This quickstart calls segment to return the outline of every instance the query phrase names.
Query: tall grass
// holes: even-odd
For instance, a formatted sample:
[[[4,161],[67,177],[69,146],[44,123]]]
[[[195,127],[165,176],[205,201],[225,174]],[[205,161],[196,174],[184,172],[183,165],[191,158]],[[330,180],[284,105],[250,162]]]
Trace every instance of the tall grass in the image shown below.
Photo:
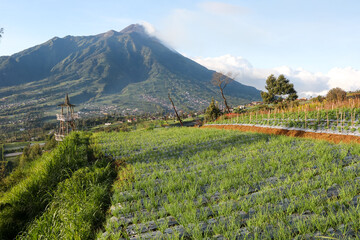
[[[32,223],[26,232],[21,235],[18,239],[92,239],[95,237],[96,229],[100,227],[105,218],[105,211],[108,205],[110,198],[110,189],[116,174],[115,170],[107,160],[103,159],[102,161],[97,163],[90,167],[81,168],[72,175],[72,177],[60,183],[51,203],[44,214]]]
[[[25,229],[26,225],[36,217],[43,212],[54,196],[53,194],[59,182],[71,177],[72,173],[78,169],[86,165],[94,159],[92,150],[89,144],[89,135],[84,133],[73,133],[61,144],[55,149],[51,153],[45,154],[40,158],[31,163],[26,177],[13,187],[0,198],[0,239],[13,239],[21,231]]]

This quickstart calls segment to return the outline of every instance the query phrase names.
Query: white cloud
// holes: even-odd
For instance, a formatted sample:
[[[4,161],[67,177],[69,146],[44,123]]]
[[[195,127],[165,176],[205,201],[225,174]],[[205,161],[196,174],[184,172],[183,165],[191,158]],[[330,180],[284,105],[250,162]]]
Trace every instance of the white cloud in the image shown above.
[[[194,42],[192,28],[188,27],[198,22],[198,17],[196,13],[192,11],[185,9],[176,9],[171,12],[171,14],[163,21],[160,33],[158,34],[158,38],[165,42],[172,47],[177,49],[181,46],[191,46]]]
[[[238,57],[227,54],[219,57],[207,58],[197,57],[192,59],[210,69],[218,71],[231,71],[238,74],[237,81],[247,85],[253,86],[261,90],[264,90],[266,78],[271,74],[278,75],[283,74],[288,78],[298,92],[298,95],[302,97],[307,97],[321,95],[325,95],[330,88],[339,87],[347,91],[360,89],[360,70],[349,67],[343,68],[334,68],[326,73],[316,72],[318,73],[313,73],[301,68],[293,69],[287,66],[282,66],[270,69],[254,68],[249,61],[241,57]]]
[[[140,23],[145,29],[145,30],[147,33],[148,34],[152,36],[156,36],[157,32],[156,34],[156,30],[155,27],[151,24],[145,21],[141,21]]]
[[[237,5],[230,4],[221,2],[215,2],[211,1],[213,2],[203,2],[199,4],[199,7],[203,10],[209,13],[217,15],[234,15],[243,14],[248,12],[248,9],[241,7]]]
[[[219,57],[209,58],[211,57],[205,58],[195,58],[194,60],[201,64],[206,65],[208,68],[221,70],[224,71],[239,71],[243,70],[244,71],[253,68],[250,63],[245,59],[241,57],[238,57],[228,54]]]
[[[344,68],[334,68],[329,71],[328,75],[330,79],[328,83],[329,87],[333,88],[334,87],[340,87],[346,90],[351,90],[360,89],[360,70],[355,69],[351,67],[348,67]]]

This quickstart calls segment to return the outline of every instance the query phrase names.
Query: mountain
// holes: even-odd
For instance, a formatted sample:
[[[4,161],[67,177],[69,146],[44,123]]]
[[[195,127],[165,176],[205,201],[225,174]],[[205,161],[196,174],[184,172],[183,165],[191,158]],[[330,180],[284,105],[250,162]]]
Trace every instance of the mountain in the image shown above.
[[[166,47],[160,40],[147,34],[143,26],[134,24],[118,32],[113,30],[93,36],[67,36],[63,38],[55,37],[44,43],[25,50],[10,56],[0,56],[0,115],[5,113],[5,109],[11,104],[11,114],[23,114],[35,109],[46,112],[51,116],[57,109],[57,105],[64,100],[65,93],[69,93],[71,102],[77,106],[76,110],[85,112],[94,109],[125,111],[156,111],[160,109],[172,109],[167,97],[170,92],[175,103],[179,109],[190,110],[199,110],[207,107],[212,97],[220,101],[219,89],[211,85],[210,81],[214,72],[183,56],[177,52]],[[234,81],[224,90],[231,105],[237,105],[260,99],[260,92],[256,89]]]

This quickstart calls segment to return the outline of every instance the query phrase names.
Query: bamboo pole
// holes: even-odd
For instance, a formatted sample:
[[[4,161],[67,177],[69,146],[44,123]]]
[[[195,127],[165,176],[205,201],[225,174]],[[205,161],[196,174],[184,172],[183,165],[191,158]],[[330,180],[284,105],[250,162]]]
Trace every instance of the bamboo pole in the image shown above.
[[[299,123],[299,107],[297,113],[297,119]]]
[[[337,128],[339,124],[338,119],[338,113],[336,108],[336,112],[337,124]]]
[[[329,130],[329,121],[328,114],[328,110],[326,110],[327,116],[327,127]]]
[[[341,110],[340,115],[340,121],[341,131],[343,131],[343,123],[342,119],[343,115]]]
[[[320,110],[317,106],[317,120],[319,123],[320,117]]]

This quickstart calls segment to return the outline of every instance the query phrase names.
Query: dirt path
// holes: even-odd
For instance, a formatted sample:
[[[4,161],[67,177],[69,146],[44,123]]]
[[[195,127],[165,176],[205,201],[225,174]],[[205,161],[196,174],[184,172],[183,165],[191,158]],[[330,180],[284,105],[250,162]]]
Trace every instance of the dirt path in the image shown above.
[[[249,132],[255,132],[268,134],[283,135],[295,137],[299,137],[324,140],[331,142],[338,143],[342,142],[345,143],[352,143],[350,142],[360,143],[360,137],[356,136],[348,135],[344,135],[324,133],[307,132],[298,130],[277,129],[273,128],[262,127],[250,126],[228,125],[209,125],[207,126],[202,126],[202,128],[215,128],[220,129],[235,130]]]

